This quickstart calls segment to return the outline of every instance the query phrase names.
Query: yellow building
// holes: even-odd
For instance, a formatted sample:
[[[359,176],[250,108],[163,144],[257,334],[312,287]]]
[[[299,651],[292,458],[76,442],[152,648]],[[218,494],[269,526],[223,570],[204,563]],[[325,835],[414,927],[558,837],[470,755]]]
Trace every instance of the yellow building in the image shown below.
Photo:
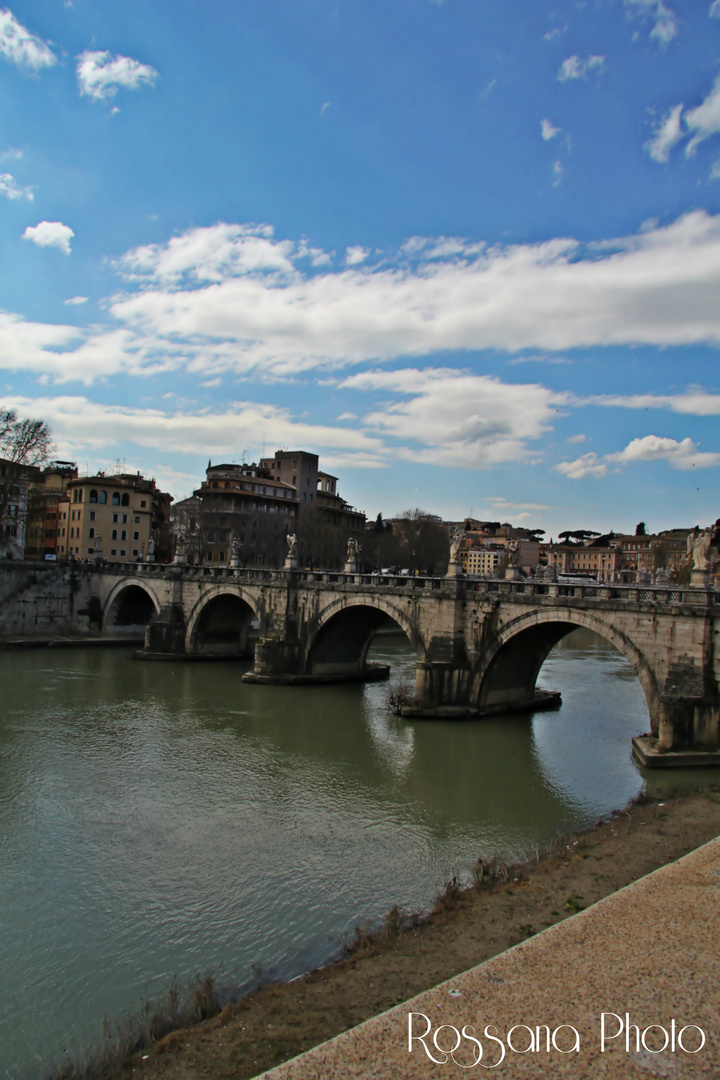
[[[58,505],[58,557],[63,558],[89,559],[101,557],[115,561],[129,562],[158,559],[163,562],[169,558],[169,510],[172,497],[168,494],[158,491],[154,480],[147,480],[138,474],[119,474],[114,476],[98,475],[70,480],[67,485],[64,501]]]
[[[491,548],[483,546],[478,548],[461,550],[460,555],[461,566],[467,575],[474,576],[496,576],[500,567],[500,561],[506,562],[507,554],[501,547]]]

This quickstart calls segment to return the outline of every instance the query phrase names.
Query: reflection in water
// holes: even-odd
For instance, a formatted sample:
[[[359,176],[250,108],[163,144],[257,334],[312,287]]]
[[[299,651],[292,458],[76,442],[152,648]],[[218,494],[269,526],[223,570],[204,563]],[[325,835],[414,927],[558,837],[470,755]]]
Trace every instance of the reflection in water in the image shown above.
[[[403,722],[385,711],[385,684],[290,688],[242,684],[243,664],[134,663],[124,650],[78,649],[0,654],[4,706],[0,720],[0,926],[5,994],[0,1001],[0,1072],[16,1078],[48,1067],[66,1046],[73,1052],[95,1040],[101,1021],[163,991],[170,982],[212,969],[243,982],[258,962],[279,976],[290,976],[328,957],[359,921],[379,917],[394,903],[421,909],[451,875],[468,873],[479,853],[519,856],[554,836],[583,826],[636,794],[643,780],[630,759],[630,735],[648,729],[647,712],[639,685],[623,660],[599,639],[574,634],[552,652],[543,669],[540,682],[564,693],[561,711],[472,722]],[[378,636],[371,659],[391,663],[394,675],[414,676],[414,659],[402,636]]]

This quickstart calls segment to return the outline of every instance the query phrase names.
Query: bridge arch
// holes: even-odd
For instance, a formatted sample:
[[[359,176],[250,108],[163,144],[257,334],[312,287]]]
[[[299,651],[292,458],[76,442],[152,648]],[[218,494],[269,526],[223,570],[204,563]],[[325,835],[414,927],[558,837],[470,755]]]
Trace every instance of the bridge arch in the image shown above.
[[[108,595],[103,609],[102,626],[104,630],[116,633],[136,633],[141,631],[160,610],[160,601],[151,585],[139,578],[123,578],[115,584]]]
[[[303,667],[304,674],[316,676],[360,676],[365,668],[368,651],[376,631],[390,619],[404,632],[417,654],[418,659],[424,659],[425,644],[401,605],[382,596],[369,594],[339,598],[323,609],[310,633],[304,650]]]
[[[250,636],[253,621],[258,618],[255,606],[242,589],[219,585],[205,592],[195,604],[188,618],[185,640],[185,652],[207,655],[246,656],[252,655]]]
[[[483,656],[475,696],[481,709],[525,703],[532,699],[540,669],[553,647],[568,634],[579,627],[591,630],[606,640],[629,661],[643,688],[653,729],[658,725],[660,707],[658,683],[651,666],[641,651],[623,631],[596,613],[573,608],[558,607],[541,609],[518,617],[498,628],[493,638],[493,642]]]

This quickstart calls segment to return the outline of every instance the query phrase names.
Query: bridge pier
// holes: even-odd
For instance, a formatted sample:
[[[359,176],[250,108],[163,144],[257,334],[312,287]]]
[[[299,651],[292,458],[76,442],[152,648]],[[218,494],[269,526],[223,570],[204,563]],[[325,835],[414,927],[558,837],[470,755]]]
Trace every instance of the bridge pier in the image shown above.
[[[182,604],[172,602],[162,606],[159,613],[146,625],[144,647],[140,655],[142,659],[168,658],[185,653],[185,619]]]
[[[256,643],[254,669],[241,677],[243,682],[288,685],[311,684],[337,682],[354,682],[381,681],[389,678],[389,666],[365,663],[364,656],[360,659],[349,658],[344,661],[316,665],[309,671],[305,669],[302,645],[300,641],[284,640],[276,638],[263,638]]]

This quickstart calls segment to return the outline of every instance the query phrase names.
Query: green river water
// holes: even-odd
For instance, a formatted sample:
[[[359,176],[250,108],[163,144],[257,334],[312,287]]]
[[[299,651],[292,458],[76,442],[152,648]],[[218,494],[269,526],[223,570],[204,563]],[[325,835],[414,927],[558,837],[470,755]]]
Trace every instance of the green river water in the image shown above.
[[[631,759],[630,737],[649,729],[642,688],[624,659],[600,639],[578,630],[552,651],[538,684],[564,693],[560,711],[469,722],[401,721],[385,709],[386,684],[280,687],[242,684],[243,663],[137,663],[126,648],[41,649],[0,652],[0,943],[0,1077],[41,1077],[68,1052],[75,1054],[97,1041],[104,1017],[113,1018],[200,972],[214,971],[229,982],[244,984],[261,968],[276,977],[290,977],[330,958],[358,923],[379,919],[393,905],[422,910],[451,876],[468,877],[478,855],[520,856],[558,835],[585,827],[636,795],[646,780]],[[391,663],[394,677],[413,671],[413,659],[403,637],[378,636],[370,659]],[[708,783],[706,772],[672,776],[673,786]],[[655,789],[671,780],[653,775],[647,781]]]

